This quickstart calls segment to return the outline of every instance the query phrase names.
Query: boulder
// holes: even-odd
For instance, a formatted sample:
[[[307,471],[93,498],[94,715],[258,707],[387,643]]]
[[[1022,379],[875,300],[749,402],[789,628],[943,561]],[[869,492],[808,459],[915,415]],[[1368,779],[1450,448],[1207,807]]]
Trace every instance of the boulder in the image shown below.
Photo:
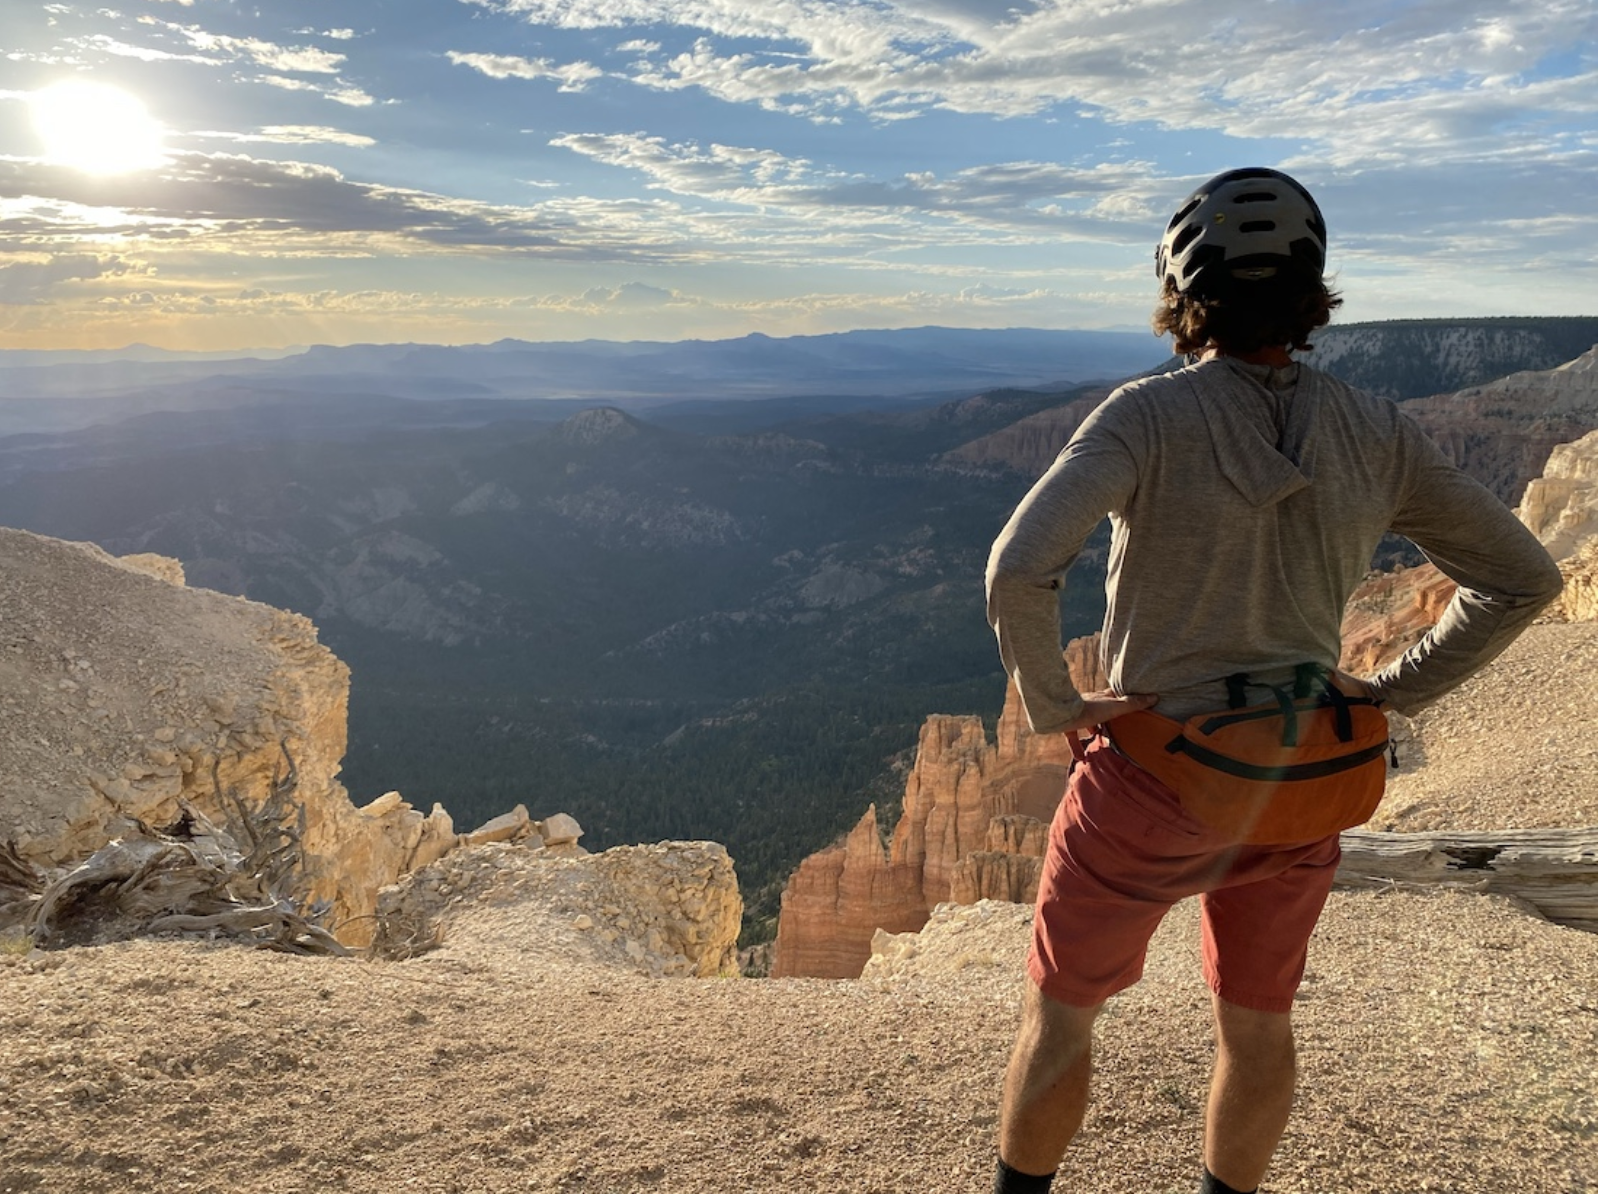
[[[743,909],[733,865],[723,846],[708,842],[665,842],[647,846],[619,846],[599,854],[551,852],[530,839],[465,847],[409,874],[379,894],[373,951],[381,957],[406,958],[438,949],[457,950],[479,960],[498,951],[537,955],[551,963],[621,969],[658,978],[728,976],[738,973],[737,942]]]

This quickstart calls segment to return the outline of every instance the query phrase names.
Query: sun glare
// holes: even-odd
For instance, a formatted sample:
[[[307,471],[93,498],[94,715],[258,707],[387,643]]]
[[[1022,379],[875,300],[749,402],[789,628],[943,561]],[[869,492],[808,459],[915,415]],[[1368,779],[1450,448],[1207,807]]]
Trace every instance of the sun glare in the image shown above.
[[[163,161],[163,127],[149,115],[140,99],[117,87],[81,80],[66,80],[33,93],[29,101],[34,127],[43,142],[48,161],[96,174],[120,173],[151,167]]]

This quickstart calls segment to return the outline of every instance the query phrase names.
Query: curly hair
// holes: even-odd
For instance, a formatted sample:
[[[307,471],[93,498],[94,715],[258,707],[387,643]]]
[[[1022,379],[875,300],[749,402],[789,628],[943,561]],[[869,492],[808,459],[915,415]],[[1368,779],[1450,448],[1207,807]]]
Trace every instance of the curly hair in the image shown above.
[[[1264,348],[1287,347],[1295,351],[1310,351],[1310,332],[1327,324],[1344,299],[1317,272],[1297,262],[1289,262],[1272,277],[1255,281],[1240,281],[1228,278],[1179,292],[1170,278],[1164,283],[1159,305],[1151,317],[1155,335],[1173,334],[1176,354],[1198,353],[1212,346],[1234,355],[1251,353]]]

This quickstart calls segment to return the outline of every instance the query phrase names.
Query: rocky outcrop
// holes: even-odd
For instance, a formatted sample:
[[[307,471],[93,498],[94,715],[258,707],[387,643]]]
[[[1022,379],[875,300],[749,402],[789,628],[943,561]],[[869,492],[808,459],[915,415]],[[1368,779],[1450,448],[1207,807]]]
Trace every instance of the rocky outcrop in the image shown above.
[[[221,825],[241,807],[258,810],[293,767],[296,803],[304,807],[302,894],[308,901],[328,901],[343,937],[358,944],[369,931],[376,890],[409,867],[430,860],[456,844],[453,826],[441,808],[424,817],[393,793],[357,810],[336,778],[345,746],[348,670],[324,647],[309,620],[259,604],[177,584],[182,572],[144,558],[122,563],[96,548],[0,528],[0,766],[7,797],[0,805],[0,840],[12,840],[21,858],[44,870],[83,858],[140,822],[157,827],[177,822],[186,801]]]
[[[426,817],[393,791],[357,809],[336,777],[345,748],[349,670],[318,642],[314,626],[303,617],[207,590],[185,588],[176,562],[148,556],[119,561],[95,547],[0,528],[0,843],[10,843],[19,864],[46,873],[75,864],[115,839],[178,824],[187,806],[241,838],[241,824],[287,802],[304,818],[294,823],[301,856],[293,895],[306,906],[327,904],[327,921],[345,944],[363,944],[371,937],[377,890],[463,844],[521,839],[574,850],[580,828],[564,814],[534,822],[522,807],[469,835],[458,835],[447,812],[437,804]]]
[[[1543,542],[1561,566],[1565,579],[1564,591],[1551,613],[1566,621],[1596,620],[1597,448],[1600,434],[1591,432],[1578,441],[1556,447],[1550,455],[1542,476],[1529,483],[1517,514]]]
[[[870,809],[843,842],[803,860],[783,892],[772,976],[856,977],[869,955],[874,931],[901,933],[919,930],[933,907],[952,899],[1032,899],[1047,824],[1063,791],[1070,750],[1063,735],[1036,735],[1029,728],[1014,689],[1009,689],[994,741],[988,740],[979,717],[935,715],[922,727],[916,761],[906,783],[901,815],[886,846],[879,834],[875,810]],[[1085,640],[1068,648],[1080,687],[1096,688],[1096,675],[1075,669],[1093,663],[1094,651]]]
[[[1339,667],[1355,675],[1369,676],[1413,646],[1436,623],[1453,596],[1457,585],[1430,563],[1416,567],[1375,575],[1362,584],[1348,601],[1341,630],[1343,647]]]
[[[1592,431],[1577,441],[1557,446],[1550,453],[1541,476],[1530,483],[1518,509],[1518,516],[1540,539],[1558,560],[1572,554],[1584,539],[1596,534],[1597,450],[1600,434]]]
[[[1037,892],[1047,845],[1048,827],[1045,821],[1032,816],[1009,815],[996,817],[990,821],[984,849],[968,854],[960,859],[952,873],[949,899],[956,904],[971,904],[986,898],[1031,904]]]
[[[860,975],[863,980],[892,984],[942,978],[958,973],[987,972],[998,983],[1014,983],[1023,967],[1032,933],[1033,909],[1030,905],[985,898],[971,903],[949,902],[935,907],[921,932],[896,934],[880,931],[871,939],[870,956]]]
[[[1558,562],[1564,577],[1563,592],[1551,608],[1551,616],[1570,622],[1595,621],[1600,604],[1597,600],[1597,539],[1591,535],[1573,554]]]
[[[736,944],[743,910],[733,865],[723,846],[706,842],[667,842],[646,846],[623,846],[592,855],[575,850],[557,855],[531,838],[523,843],[498,843],[461,849],[407,876],[379,896],[375,953],[400,959],[438,948],[457,950],[479,962],[498,952],[552,954],[656,977],[708,977],[737,974]]]

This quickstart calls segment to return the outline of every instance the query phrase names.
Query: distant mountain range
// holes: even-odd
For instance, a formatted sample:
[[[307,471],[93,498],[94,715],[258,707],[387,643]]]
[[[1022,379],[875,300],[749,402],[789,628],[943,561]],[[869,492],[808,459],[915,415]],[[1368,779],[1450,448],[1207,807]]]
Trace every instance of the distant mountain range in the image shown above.
[[[138,352],[126,359],[97,354],[0,354],[0,433],[61,430],[139,413],[280,404],[308,395],[322,400],[380,397],[427,401],[573,401],[634,409],[694,399],[824,398],[856,406],[867,400],[950,397],[1002,386],[1061,386],[1077,382],[1122,377],[1159,364],[1165,354],[1160,342],[1146,333],[924,328],[775,338],[757,334],[724,341],[536,343],[510,340],[480,346],[385,345],[319,346],[279,359],[195,359]],[[572,412],[554,407],[554,418]]]
[[[765,400],[792,404],[779,412],[789,416],[880,406],[886,400],[923,404],[1009,386],[1050,391],[1170,366],[1160,341],[1145,333],[923,328],[780,338],[757,335],[723,341],[538,343],[510,340],[479,346],[386,345],[318,346],[283,356],[178,354],[136,345],[118,353],[0,352],[0,435],[70,430],[153,412],[389,403],[384,421],[405,421],[399,402],[460,404],[448,412],[412,413],[429,422],[507,418],[510,411],[487,412],[473,404],[520,403],[519,419],[554,421],[581,407],[605,404],[636,412],[681,403]],[[1594,319],[1520,318],[1345,325],[1327,329],[1317,339],[1317,362],[1365,389],[1402,399],[1455,390],[1523,369],[1553,368],[1594,344]]]
[[[729,844],[757,919],[773,914],[778,888],[797,861],[847,828],[872,799],[892,818],[896,765],[929,712],[994,714],[1004,685],[983,611],[981,574],[990,541],[1047,458],[1115,378],[1088,349],[1071,365],[1060,334],[924,332],[681,346],[563,346],[600,362],[599,378],[662,376],[652,400],[620,405],[502,397],[530,347],[330,349],[270,364],[275,378],[197,372],[171,390],[117,391],[103,375],[99,399],[33,401],[123,415],[99,426],[0,437],[0,525],[182,559],[192,582],[307,613],[354,672],[346,779],[358,803],[393,787],[424,807],[438,799],[466,824],[522,803],[573,812],[597,844],[703,836]],[[1594,320],[1524,320],[1341,329],[1343,358],[1370,369],[1391,358],[1405,387],[1438,396],[1453,377],[1541,368],[1556,344],[1594,345]],[[1520,435],[1517,457],[1538,453],[1533,438],[1595,422],[1592,361],[1587,382],[1571,369],[1558,384],[1524,380],[1416,409],[1460,427],[1463,462],[1488,461],[1484,445]],[[1098,627],[1103,543],[1094,539],[1063,614],[1068,635]],[[960,388],[965,375],[1081,378],[1084,384]],[[433,401],[415,396],[457,369],[489,391]],[[783,391],[776,381],[800,359],[840,391]],[[957,400],[915,395],[936,380],[930,359],[944,339],[942,389]],[[351,366],[362,383],[322,390],[334,359]],[[743,354],[739,383],[720,390],[715,373]],[[901,387],[885,361],[921,361]],[[131,411],[168,400],[198,403],[195,409]],[[1163,367],[1148,351],[1127,373]],[[1446,348],[1473,345],[1469,369]],[[759,376],[777,392],[753,397]],[[0,418],[27,402],[0,402]]]

